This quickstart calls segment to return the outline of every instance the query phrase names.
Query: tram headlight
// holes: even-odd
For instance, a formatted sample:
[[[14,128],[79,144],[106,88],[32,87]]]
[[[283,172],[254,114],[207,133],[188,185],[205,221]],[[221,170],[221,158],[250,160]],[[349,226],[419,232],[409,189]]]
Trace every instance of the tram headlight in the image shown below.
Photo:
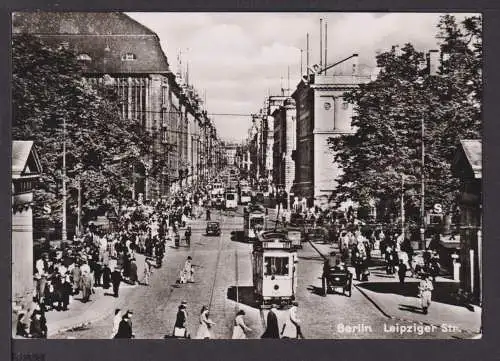
[[[279,285],[275,284],[277,285],[274,285],[274,290],[276,290],[276,292],[279,288]]]

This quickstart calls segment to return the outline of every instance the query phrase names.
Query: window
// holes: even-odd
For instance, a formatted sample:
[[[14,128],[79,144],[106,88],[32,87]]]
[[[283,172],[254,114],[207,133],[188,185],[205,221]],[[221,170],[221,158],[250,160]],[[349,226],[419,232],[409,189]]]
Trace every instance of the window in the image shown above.
[[[92,60],[90,56],[87,54],[80,54],[77,56],[77,60],[80,61],[90,61]]]
[[[127,53],[122,56],[122,61],[131,61],[136,60],[136,55],[132,53]]]
[[[264,276],[285,276],[289,275],[289,257],[264,257]]]
[[[250,219],[250,228],[256,228],[257,226],[262,227],[264,224],[264,219],[260,217],[258,218],[254,218]]]
[[[346,110],[348,109],[349,103],[345,101],[343,101],[342,106],[343,109]]]
[[[59,49],[67,49],[65,50],[69,49],[69,42],[65,41],[64,41],[60,43]]]
[[[235,198],[234,194],[227,194],[226,196],[226,200],[230,200],[230,201],[235,199]]]

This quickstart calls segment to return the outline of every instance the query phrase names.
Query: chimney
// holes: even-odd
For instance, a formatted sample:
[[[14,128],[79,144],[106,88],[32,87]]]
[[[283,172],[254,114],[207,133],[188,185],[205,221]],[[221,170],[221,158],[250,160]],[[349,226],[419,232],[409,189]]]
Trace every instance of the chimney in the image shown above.
[[[440,55],[439,51],[434,49],[435,50],[430,50],[427,56],[429,75],[434,76],[438,74],[438,72],[440,64],[440,58],[439,60]]]

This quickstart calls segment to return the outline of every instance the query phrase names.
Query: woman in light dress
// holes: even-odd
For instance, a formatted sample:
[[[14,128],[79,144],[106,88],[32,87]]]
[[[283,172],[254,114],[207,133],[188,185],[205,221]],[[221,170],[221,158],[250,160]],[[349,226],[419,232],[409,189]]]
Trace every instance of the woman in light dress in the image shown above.
[[[247,327],[244,321],[243,317],[246,313],[242,310],[239,310],[236,316],[234,323],[232,338],[233,339],[246,339],[246,332],[252,332],[251,328]]]
[[[208,308],[207,306],[203,306],[201,311],[200,318],[200,324],[197,333],[196,339],[211,339],[212,335],[210,330],[215,323],[209,319],[209,313]]]

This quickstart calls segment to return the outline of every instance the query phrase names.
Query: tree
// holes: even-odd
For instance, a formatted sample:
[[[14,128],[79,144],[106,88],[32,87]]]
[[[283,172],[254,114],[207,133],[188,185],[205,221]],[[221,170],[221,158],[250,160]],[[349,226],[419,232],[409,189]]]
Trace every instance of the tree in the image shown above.
[[[334,196],[339,202],[350,199],[366,205],[370,199],[376,199],[383,217],[391,213],[397,214],[404,176],[406,208],[411,221],[419,222],[420,192],[422,169],[421,155],[422,145],[422,120],[424,124],[425,165],[424,169],[426,210],[434,203],[442,203],[446,209],[451,210],[455,204],[458,187],[458,181],[452,177],[450,166],[460,139],[480,136],[481,114],[481,23],[479,18],[467,18],[458,26],[455,18],[447,15],[441,18],[438,26],[442,53],[444,57],[437,75],[429,74],[424,53],[416,50],[410,43],[400,49],[396,47],[377,56],[377,63],[381,71],[375,80],[345,94],[345,100],[354,104],[356,113],[352,120],[356,133],[329,139],[336,160],[344,170]]]
[[[53,211],[49,217],[52,222],[61,222],[62,148],[64,138],[66,142],[66,154],[67,182],[70,192],[68,204],[70,210],[76,210],[75,188],[81,179],[82,191],[83,210],[89,212],[105,205],[114,206],[126,194],[131,175],[129,165],[139,161],[149,148],[152,139],[142,130],[140,123],[119,118],[117,98],[104,89],[92,87],[84,78],[81,65],[77,61],[76,54],[62,47],[58,48],[49,47],[33,36],[22,34],[14,36],[12,45],[13,67],[13,111],[12,130],[14,139],[33,139],[40,152],[43,172],[39,186],[35,193],[34,217],[46,217],[42,211],[44,204],[49,204]],[[63,132],[63,120],[66,124],[66,132]]]

